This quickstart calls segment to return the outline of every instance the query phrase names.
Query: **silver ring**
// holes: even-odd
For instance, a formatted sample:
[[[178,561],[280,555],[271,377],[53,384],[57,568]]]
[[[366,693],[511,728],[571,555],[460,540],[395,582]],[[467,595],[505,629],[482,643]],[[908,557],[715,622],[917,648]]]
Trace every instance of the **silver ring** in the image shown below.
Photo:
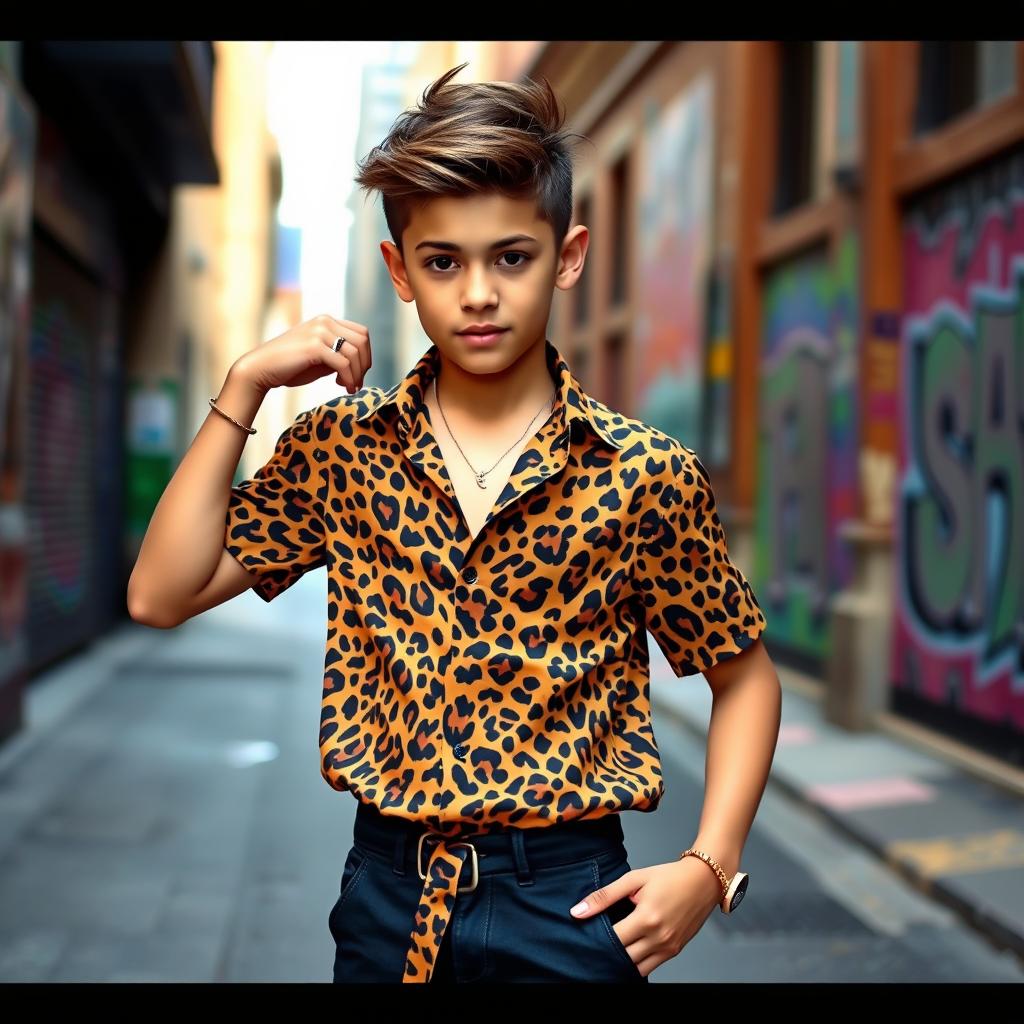
[[[333,347],[334,352],[338,352],[341,344],[345,339],[342,337],[338,337]]]

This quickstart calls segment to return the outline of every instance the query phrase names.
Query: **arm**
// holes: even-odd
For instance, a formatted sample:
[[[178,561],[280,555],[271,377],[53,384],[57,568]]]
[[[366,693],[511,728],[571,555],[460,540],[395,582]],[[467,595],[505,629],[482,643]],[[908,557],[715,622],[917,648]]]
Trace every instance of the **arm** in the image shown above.
[[[128,585],[127,602],[132,619],[156,627],[171,628],[200,610],[239,594],[252,585],[252,576],[224,549],[225,521],[232,479],[248,435],[211,408],[204,422],[160,498],[146,532]],[[241,423],[251,425],[267,392],[245,371],[244,357],[233,365],[218,398],[218,405]]]
[[[274,599],[308,571],[324,562],[323,528],[315,508],[315,475],[311,462],[311,413],[302,414],[280,434],[271,459],[251,478],[234,487],[231,481],[248,434],[212,408],[154,510],[129,582],[127,600],[132,619],[167,629],[252,587],[266,602]],[[246,353],[233,364],[218,398],[218,406],[241,423],[251,424],[266,394],[273,388],[305,385],[330,372],[353,393],[372,364],[368,331],[364,325],[321,314]]]
[[[739,868],[741,852],[767,782],[780,724],[781,688],[773,665],[759,638],[740,654],[712,665],[704,673],[714,695],[707,747],[705,797],[699,831],[691,846],[712,856],[730,878]],[[598,913],[626,896],[636,904],[634,911],[613,927],[643,977],[662,963],[678,955],[722,900],[722,888],[717,874],[699,858],[690,856],[645,868],[635,868],[585,898],[582,904],[569,910],[576,918]]]
[[[780,726],[781,686],[761,639],[767,621],[747,580],[730,558],[709,475],[695,452],[684,447],[670,458],[673,486],[664,488],[670,499],[659,503],[660,521],[647,537],[638,564],[638,584],[648,626],[678,677],[702,673],[714,696],[707,742],[704,806],[697,835],[689,845],[711,856],[731,878],[738,868],[740,855],[767,781]],[[716,873],[698,858],[686,857],[682,869],[691,875],[698,867],[718,885]]]
[[[780,724],[781,686],[760,637],[768,623],[746,578],[730,559],[708,472],[692,450],[684,447],[669,456],[670,481],[663,489],[638,557],[635,584],[648,631],[655,637],[677,678],[703,674],[714,696],[706,752],[704,804],[697,835],[689,845],[709,855],[730,878],[739,868],[741,854],[768,778]],[[628,896],[637,907],[613,927],[643,976],[681,951],[723,899],[718,874],[698,857],[679,858],[680,846],[669,862],[632,870],[586,898],[583,915],[595,913]]]
[[[777,742],[781,718],[781,687],[775,669],[759,638],[749,649],[706,670],[704,674],[714,694],[707,741],[704,803],[697,835],[689,845],[710,855],[731,879],[740,866],[741,854],[767,782]],[[703,868],[718,886],[717,877],[705,863]],[[685,859],[696,864],[700,859],[690,857]]]

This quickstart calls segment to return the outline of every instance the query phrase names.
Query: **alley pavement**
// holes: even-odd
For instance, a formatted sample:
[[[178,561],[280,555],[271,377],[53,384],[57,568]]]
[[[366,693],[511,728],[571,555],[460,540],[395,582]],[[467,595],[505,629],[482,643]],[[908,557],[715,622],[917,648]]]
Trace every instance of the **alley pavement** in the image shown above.
[[[0,981],[216,981],[263,978],[272,963],[275,979],[329,981],[334,953],[327,922],[351,838],[356,801],[327,787],[320,774],[318,743],[325,634],[324,587],[308,583],[269,605],[248,593],[173,630],[156,630],[129,621],[30,684],[24,730],[0,745]],[[996,949],[1010,951],[1024,963],[1024,842],[1021,775],[898,727],[893,720],[877,731],[854,735],[823,721],[815,682],[777,665],[783,684],[783,720],[769,786],[814,811],[925,894],[949,907]],[[656,732],[665,715],[704,742],[712,695],[701,676],[675,678],[653,640],[649,641]]]

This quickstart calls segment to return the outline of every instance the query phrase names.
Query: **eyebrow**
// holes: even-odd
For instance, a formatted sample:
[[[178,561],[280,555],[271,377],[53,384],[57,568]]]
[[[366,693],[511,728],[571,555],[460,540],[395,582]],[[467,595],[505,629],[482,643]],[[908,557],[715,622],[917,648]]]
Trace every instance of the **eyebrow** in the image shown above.
[[[415,246],[415,251],[425,247],[430,247],[455,252],[461,252],[461,247],[454,243],[445,241],[425,240]],[[517,234],[500,240],[492,244],[489,248],[493,250],[521,241],[536,242],[537,240],[531,236],[524,234]]]

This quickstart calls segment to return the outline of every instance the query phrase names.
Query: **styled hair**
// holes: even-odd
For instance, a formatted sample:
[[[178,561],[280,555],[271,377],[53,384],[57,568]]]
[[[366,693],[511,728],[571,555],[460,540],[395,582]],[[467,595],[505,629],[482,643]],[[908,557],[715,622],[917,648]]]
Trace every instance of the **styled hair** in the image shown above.
[[[569,229],[573,207],[571,137],[577,134],[563,131],[564,115],[549,81],[511,82],[450,83],[450,79],[468,65],[467,61],[447,71],[425,89],[418,104],[397,116],[386,138],[359,162],[355,181],[364,191],[380,190],[388,229],[404,260],[401,238],[415,208],[431,199],[495,191],[514,199],[535,197],[540,218],[552,225],[557,253]]]

